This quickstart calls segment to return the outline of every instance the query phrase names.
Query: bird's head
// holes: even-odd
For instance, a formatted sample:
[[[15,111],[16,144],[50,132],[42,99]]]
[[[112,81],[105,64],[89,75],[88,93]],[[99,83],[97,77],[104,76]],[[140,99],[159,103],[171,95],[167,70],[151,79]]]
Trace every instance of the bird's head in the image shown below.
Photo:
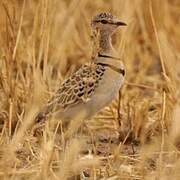
[[[110,34],[110,35],[120,26],[126,26],[126,23],[122,22],[117,18],[110,13],[101,13],[97,15],[92,19],[91,24],[92,28],[95,30],[102,32],[106,32]]]

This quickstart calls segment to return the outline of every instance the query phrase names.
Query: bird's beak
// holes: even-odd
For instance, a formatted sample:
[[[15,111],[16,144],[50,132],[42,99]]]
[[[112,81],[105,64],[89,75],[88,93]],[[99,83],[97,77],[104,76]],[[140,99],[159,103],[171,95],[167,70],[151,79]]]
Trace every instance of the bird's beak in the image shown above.
[[[115,25],[120,26],[127,26],[127,24],[118,20],[115,22],[114,23]]]

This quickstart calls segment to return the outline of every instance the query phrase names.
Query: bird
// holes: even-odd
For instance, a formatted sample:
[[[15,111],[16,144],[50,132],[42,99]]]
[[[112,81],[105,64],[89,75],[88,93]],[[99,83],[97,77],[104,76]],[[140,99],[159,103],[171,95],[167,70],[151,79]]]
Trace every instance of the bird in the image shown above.
[[[53,116],[55,119],[59,119],[63,121],[69,122],[76,117],[82,112],[83,116],[80,118],[86,119],[90,119],[98,113],[102,109],[106,106],[110,104],[117,94],[119,90],[122,86],[124,82],[125,76],[125,68],[123,63],[112,45],[111,37],[120,26],[126,26],[127,24],[121,21],[115,16],[108,12],[104,12],[96,15],[92,18],[91,23],[91,27],[94,35],[95,43],[94,48],[96,48],[96,56],[90,60],[92,61],[83,65],[75,72],[68,78],[62,82],[52,98],[45,104],[37,115],[35,119],[36,123],[47,120],[49,116]]]

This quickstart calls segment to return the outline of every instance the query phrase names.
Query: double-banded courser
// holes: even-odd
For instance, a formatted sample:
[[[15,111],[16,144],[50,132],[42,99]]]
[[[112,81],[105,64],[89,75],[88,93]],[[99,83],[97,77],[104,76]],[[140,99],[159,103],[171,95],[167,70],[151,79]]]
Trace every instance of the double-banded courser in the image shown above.
[[[60,119],[65,121],[73,119],[81,113],[83,114],[83,119],[89,119],[106,106],[112,101],[117,94],[124,81],[125,71],[124,66],[122,62],[118,57],[116,52],[113,47],[111,43],[111,37],[117,28],[121,26],[127,25],[116,18],[116,17],[109,13],[101,13],[92,18],[91,26],[97,39],[97,55],[91,63],[83,65],[80,69],[62,83],[59,88],[55,94],[42,109],[36,117],[36,122],[40,122],[43,121],[52,115],[56,118]]]

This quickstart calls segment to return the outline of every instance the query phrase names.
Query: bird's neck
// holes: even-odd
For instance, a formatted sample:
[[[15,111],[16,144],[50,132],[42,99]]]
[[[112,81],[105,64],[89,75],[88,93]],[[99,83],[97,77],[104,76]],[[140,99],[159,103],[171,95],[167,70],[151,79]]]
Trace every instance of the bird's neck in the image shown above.
[[[109,32],[105,31],[101,30],[103,31],[101,31],[93,36],[93,44],[94,42],[93,47],[92,58],[93,60],[97,60],[98,59],[98,61],[103,59],[101,58],[96,58],[100,55],[99,54],[111,57],[118,57],[117,53],[113,47],[111,40],[111,34]],[[111,58],[106,58],[106,61],[109,61],[110,59]]]
[[[96,63],[100,63],[111,65],[118,67],[121,67],[122,65],[122,63],[117,53],[113,47],[111,41],[111,35],[105,31],[101,31],[103,32],[100,32],[98,42],[99,42],[98,47],[99,45],[96,61]]]
[[[107,54],[114,55],[115,51],[112,45],[111,39],[111,35],[106,31],[100,31],[99,38],[99,53],[103,54]]]

